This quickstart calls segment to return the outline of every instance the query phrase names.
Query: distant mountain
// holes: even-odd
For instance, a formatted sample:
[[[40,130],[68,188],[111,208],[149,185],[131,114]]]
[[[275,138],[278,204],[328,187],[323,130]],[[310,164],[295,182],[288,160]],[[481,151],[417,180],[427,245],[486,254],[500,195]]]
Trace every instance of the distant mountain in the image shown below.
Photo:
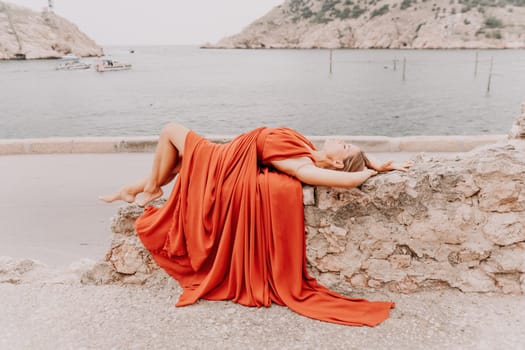
[[[210,48],[451,48],[525,48],[525,0],[288,0],[251,24],[240,33],[223,39],[217,43],[203,45]]]
[[[0,59],[6,59],[25,58],[29,59],[48,58],[58,58],[70,53],[79,56],[103,56],[103,50],[91,39],[79,30],[77,26],[52,12],[45,11],[41,13],[0,1]]]

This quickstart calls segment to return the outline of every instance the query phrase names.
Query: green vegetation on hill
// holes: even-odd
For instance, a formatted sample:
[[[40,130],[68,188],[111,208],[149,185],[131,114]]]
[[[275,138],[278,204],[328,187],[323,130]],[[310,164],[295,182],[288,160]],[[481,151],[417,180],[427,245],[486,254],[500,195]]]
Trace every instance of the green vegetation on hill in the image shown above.
[[[372,18],[378,16],[380,16],[388,12],[389,10],[389,5],[387,4],[381,7],[374,10],[372,12],[370,17]]]
[[[514,6],[521,7],[525,6],[525,0],[458,0],[458,4],[462,5],[461,12],[464,13],[469,11],[472,9],[477,9],[479,12],[484,13],[485,8],[490,7],[504,7],[508,5]]]
[[[408,8],[412,5],[413,1],[415,4],[415,1],[411,0],[402,0],[400,5],[400,9],[403,10],[407,9]]]
[[[381,16],[389,12],[390,8],[398,8],[402,10],[406,10],[418,4],[429,0],[399,0],[399,3],[393,4],[391,7],[387,4],[381,6],[381,0],[323,0],[320,9],[313,10],[315,1],[313,0],[291,0],[289,9],[293,16],[293,21],[308,20],[314,23],[327,23],[335,20],[356,19],[370,11],[369,18]],[[486,7],[504,7],[508,5],[521,7],[525,5],[525,0],[450,0],[450,5],[459,4],[458,10],[451,7],[449,11],[445,8],[439,8],[435,3],[432,9],[436,14],[441,12],[454,14],[459,10],[463,13],[470,11],[472,9],[477,9],[480,13],[484,13]],[[485,23],[485,28],[499,28],[503,27],[503,23],[499,19],[492,17],[488,17]]]
[[[499,28],[503,27],[502,21],[494,17],[488,17],[485,21],[485,26],[488,28]]]
[[[293,20],[296,21],[303,19],[307,19],[314,23],[327,23],[336,19],[340,19],[357,18],[381,1],[382,0],[325,0],[322,4],[320,10],[314,12],[312,9],[313,1],[311,0],[292,0],[290,3],[290,10],[294,15]],[[388,4],[376,10],[378,10],[374,16],[377,16],[388,12]]]

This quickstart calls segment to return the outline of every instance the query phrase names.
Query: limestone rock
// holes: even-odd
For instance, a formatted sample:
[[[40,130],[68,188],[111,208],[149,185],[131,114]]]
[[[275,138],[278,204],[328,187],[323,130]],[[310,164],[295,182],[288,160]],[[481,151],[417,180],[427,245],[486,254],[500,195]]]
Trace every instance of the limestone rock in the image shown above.
[[[457,288],[466,292],[487,292],[522,293],[523,245],[525,238],[525,209],[522,205],[522,180],[525,176],[525,142],[514,142],[486,146],[461,155],[454,159],[445,158],[432,161],[419,160],[408,173],[389,173],[375,176],[359,189],[350,190],[352,196],[337,189],[317,188],[321,193],[316,207],[318,214],[312,208],[307,213],[316,217],[330,216],[335,225],[348,230],[345,252],[329,250],[334,238],[314,233],[316,247],[327,247],[317,250],[310,268],[319,270],[321,274],[342,274],[347,261],[346,250],[357,245],[362,255],[353,254],[353,259],[360,259],[361,266],[346,278],[353,288],[386,288],[393,291],[408,292],[430,288]],[[313,221],[307,219],[308,231],[326,232],[326,226],[316,228]],[[355,198],[369,198],[369,201],[360,201]],[[352,211],[343,211],[348,206],[352,206]]]
[[[525,48],[525,33],[522,20],[525,16],[525,7],[509,1],[500,6],[480,2],[475,7],[468,2],[455,2],[447,0],[423,1],[384,0],[375,2],[312,0],[288,0],[276,7],[263,17],[255,21],[238,34],[224,38],[216,44],[207,44],[203,47],[236,48],[414,48],[420,49],[439,48]]]
[[[521,106],[521,115],[515,122],[511,129],[509,137],[512,139],[525,139],[525,101]]]
[[[312,186],[304,186],[303,189],[303,203],[305,206],[310,205],[315,205],[315,194],[314,187]]]
[[[143,257],[140,249],[136,245],[130,244],[123,244],[113,249],[109,258],[109,260],[113,265],[116,272],[127,275],[132,275],[138,272],[143,266]]]
[[[86,284],[109,284],[115,282],[119,279],[117,274],[113,266],[109,262],[103,261],[98,263],[90,269],[84,273],[81,277],[81,283]]]
[[[477,269],[468,269],[463,271],[462,270],[462,274],[451,281],[451,286],[459,289],[464,292],[495,292],[499,290],[493,278],[485,273],[481,270]],[[523,291],[519,290],[518,293],[523,293]],[[503,289],[499,291],[504,292]]]
[[[0,60],[16,58],[17,54],[24,54],[26,59],[58,58],[68,54],[73,54],[80,57],[89,56],[103,56],[103,50],[91,39],[79,30],[77,26],[52,12],[45,11],[40,13],[6,2],[0,1]]]
[[[29,284],[40,283],[63,284],[78,284],[84,274],[96,270],[96,262],[89,259],[82,259],[73,263],[66,267],[58,268],[51,268],[37,261],[29,259],[16,259],[11,257],[3,256],[0,259],[0,284],[4,283],[11,284]]]
[[[25,259],[17,260],[3,255],[0,259],[0,283],[4,283],[17,284],[22,283],[27,275],[32,273],[35,270],[39,269],[44,266],[35,261],[29,259]]]
[[[112,220],[111,227],[112,232],[126,236],[131,236],[135,234],[135,230],[134,225],[136,219],[143,213],[144,209],[136,205],[130,205],[123,207],[119,208],[117,216]]]
[[[523,211],[515,213],[493,214],[488,219],[488,223],[484,226],[483,231],[488,238],[496,244],[503,246],[509,245],[518,242],[525,241],[525,217]]]
[[[144,209],[134,204],[119,208],[117,215],[113,218],[111,226],[113,234],[111,246],[104,259],[82,275],[81,282],[87,284],[101,284],[118,283],[135,284],[156,283],[165,279],[165,273],[161,271],[148,252],[142,245],[136,234],[134,227],[135,220],[143,213]],[[163,198],[152,202],[152,206],[161,206],[165,201]]]
[[[499,274],[518,273],[525,274],[525,243],[518,243],[516,244],[499,249],[491,254],[490,258],[486,261],[485,269],[490,272]]]

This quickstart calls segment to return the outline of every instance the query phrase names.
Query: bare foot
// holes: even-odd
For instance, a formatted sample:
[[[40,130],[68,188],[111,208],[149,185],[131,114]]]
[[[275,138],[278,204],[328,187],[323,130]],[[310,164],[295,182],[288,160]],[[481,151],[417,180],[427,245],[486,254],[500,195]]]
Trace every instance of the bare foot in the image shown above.
[[[147,191],[143,192],[140,199],[135,202],[138,206],[143,207],[156,199],[160,198],[163,194],[162,188],[158,188],[151,192]]]
[[[110,195],[100,196],[97,198],[107,203],[111,203],[115,201],[120,200],[130,203],[132,203],[135,199],[136,195],[124,188]]]

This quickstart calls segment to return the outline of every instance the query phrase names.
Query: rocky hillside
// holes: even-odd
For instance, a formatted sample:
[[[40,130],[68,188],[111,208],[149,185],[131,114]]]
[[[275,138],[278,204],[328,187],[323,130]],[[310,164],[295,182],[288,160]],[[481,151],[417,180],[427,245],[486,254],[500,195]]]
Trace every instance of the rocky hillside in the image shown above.
[[[25,58],[29,59],[48,58],[58,58],[70,53],[80,56],[102,56],[103,50],[96,43],[79,30],[77,26],[63,18],[51,12],[37,12],[5,2],[0,1],[0,59]]]
[[[227,48],[525,48],[525,0],[287,0],[263,17],[255,21],[240,33],[223,39],[216,44],[205,45],[204,47]]]

